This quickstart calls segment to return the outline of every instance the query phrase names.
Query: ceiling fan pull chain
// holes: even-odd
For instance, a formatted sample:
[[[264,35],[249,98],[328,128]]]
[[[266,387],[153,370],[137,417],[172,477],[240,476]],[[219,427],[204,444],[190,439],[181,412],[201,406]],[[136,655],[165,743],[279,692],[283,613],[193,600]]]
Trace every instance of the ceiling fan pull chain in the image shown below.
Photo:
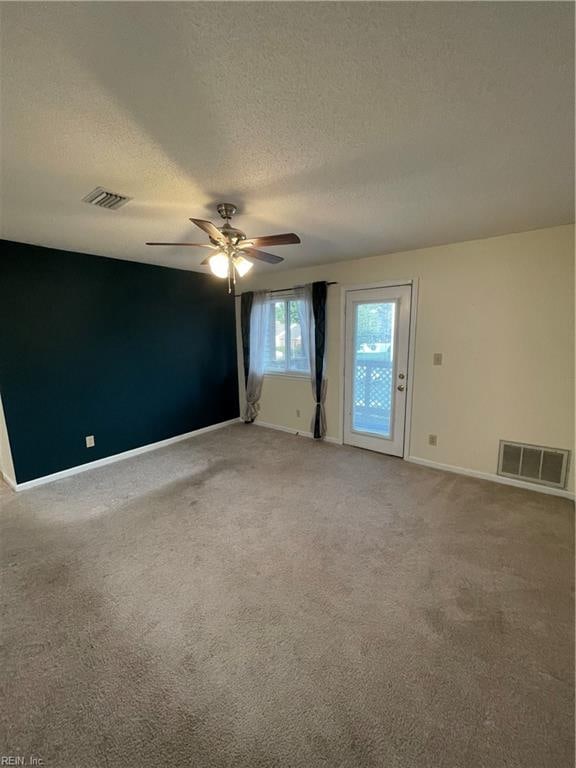
[[[234,294],[236,291],[236,270],[232,256],[230,256],[229,259],[230,265],[229,272],[232,276],[232,280],[234,289]]]

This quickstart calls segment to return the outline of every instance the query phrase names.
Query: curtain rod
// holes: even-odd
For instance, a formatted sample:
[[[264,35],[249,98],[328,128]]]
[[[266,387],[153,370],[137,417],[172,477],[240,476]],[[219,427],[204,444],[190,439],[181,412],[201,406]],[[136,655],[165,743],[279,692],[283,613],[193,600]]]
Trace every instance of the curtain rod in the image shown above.
[[[300,286],[293,286],[291,287],[282,289],[278,289],[267,291],[269,293],[277,293],[281,292],[283,293],[288,292],[292,290],[297,287],[302,287]],[[330,281],[326,282],[327,287],[328,286],[338,284],[337,281]],[[234,294],[235,298],[239,297],[243,294],[241,293],[237,293],[239,294]]]

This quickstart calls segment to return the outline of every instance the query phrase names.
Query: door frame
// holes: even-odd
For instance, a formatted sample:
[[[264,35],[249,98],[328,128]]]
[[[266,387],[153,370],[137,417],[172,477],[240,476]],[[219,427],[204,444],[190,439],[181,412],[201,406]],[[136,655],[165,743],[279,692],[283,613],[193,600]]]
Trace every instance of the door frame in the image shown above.
[[[403,450],[402,458],[405,460],[410,454],[410,448],[412,421],[414,374],[416,328],[419,281],[417,277],[412,279],[405,279],[385,280],[371,283],[344,285],[340,286],[340,335],[339,398],[339,443],[344,445],[345,417],[344,419],[345,397],[346,360],[346,295],[349,291],[369,290],[402,286],[410,286],[412,290],[410,306],[408,353],[407,388]]]

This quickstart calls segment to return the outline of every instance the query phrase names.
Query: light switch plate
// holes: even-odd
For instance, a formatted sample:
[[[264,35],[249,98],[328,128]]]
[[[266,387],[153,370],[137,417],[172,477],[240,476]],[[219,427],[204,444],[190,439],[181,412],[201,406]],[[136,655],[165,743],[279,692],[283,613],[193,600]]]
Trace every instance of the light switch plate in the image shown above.
[[[95,445],[95,439],[93,435],[88,435],[90,436],[86,436],[85,440],[87,449],[88,448],[96,446]]]
[[[433,354],[433,365],[438,366],[442,365],[442,362],[443,358],[442,353],[437,352]]]

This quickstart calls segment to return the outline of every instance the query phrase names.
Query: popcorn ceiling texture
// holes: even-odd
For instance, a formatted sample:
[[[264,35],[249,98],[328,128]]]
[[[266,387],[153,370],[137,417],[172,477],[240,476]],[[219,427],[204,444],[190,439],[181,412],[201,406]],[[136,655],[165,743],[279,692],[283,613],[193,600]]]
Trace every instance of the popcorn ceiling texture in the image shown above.
[[[38,755],[49,768],[157,768],[163,766],[226,768],[569,768],[573,763],[573,612],[570,591],[573,572],[573,505],[566,500],[418,467],[370,452],[333,446],[260,428],[239,425],[18,495],[4,490],[0,498],[2,527],[3,677],[4,692],[2,754]]]
[[[191,249],[145,248],[147,240],[205,242],[188,217],[216,217],[215,202],[229,199],[240,207],[239,226],[253,236],[293,230],[302,236],[302,245],[276,249],[287,261],[277,268],[257,264],[259,273],[418,248],[570,223],[574,212],[574,5],[570,3],[362,3],[192,3],[134,2],[126,3],[2,3],[2,199],[3,238],[72,250],[201,270],[202,253]],[[80,202],[97,184],[134,199],[114,214]]]

